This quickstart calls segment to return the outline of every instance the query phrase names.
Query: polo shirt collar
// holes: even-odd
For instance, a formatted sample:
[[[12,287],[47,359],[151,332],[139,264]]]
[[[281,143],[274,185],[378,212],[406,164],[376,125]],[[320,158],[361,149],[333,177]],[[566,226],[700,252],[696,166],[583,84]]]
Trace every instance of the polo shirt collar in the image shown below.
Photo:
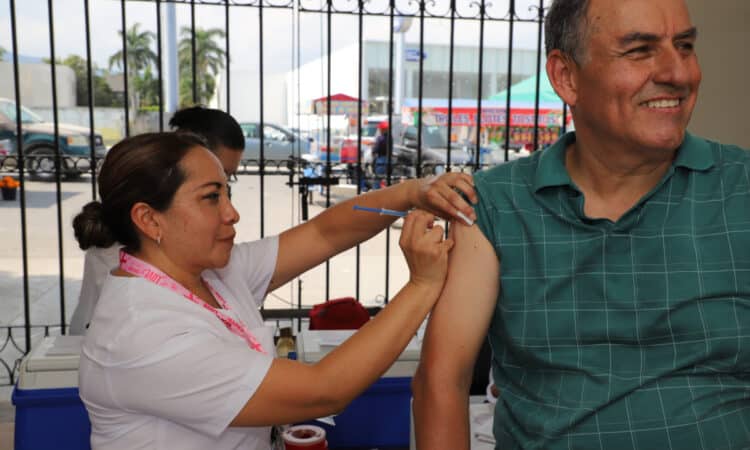
[[[535,192],[547,187],[574,185],[568,173],[565,164],[565,156],[567,147],[575,141],[575,132],[569,132],[564,135],[553,145],[542,151],[535,176],[534,187]],[[682,167],[692,170],[700,171],[710,169],[715,163],[714,154],[708,141],[697,138],[691,134],[686,132],[685,137],[677,152],[677,155],[673,163],[673,167]]]
[[[534,180],[534,191],[537,192],[544,188],[557,186],[574,185],[567,171],[565,164],[565,156],[567,147],[575,141],[575,132],[568,132],[559,139],[551,146],[543,150],[539,160]]]
[[[709,142],[703,139],[697,138],[691,134],[686,132],[685,137],[677,153],[673,166],[678,167],[683,167],[692,170],[701,171],[706,170],[714,166],[715,162],[714,153]]]

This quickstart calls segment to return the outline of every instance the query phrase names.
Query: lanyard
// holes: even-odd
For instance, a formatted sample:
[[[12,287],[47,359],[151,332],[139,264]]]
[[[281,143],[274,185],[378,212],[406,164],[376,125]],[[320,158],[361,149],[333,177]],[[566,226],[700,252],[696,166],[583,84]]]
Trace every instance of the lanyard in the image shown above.
[[[164,287],[183,296],[190,301],[201,306],[215,315],[230,331],[246,340],[248,344],[252,349],[261,353],[266,354],[260,343],[253,334],[249,331],[245,325],[222,313],[218,310],[210,305],[163,272],[152,265],[135,257],[121,250],[119,255],[120,267],[123,271],[127,272],[133,275],[138,276],[159,286]],[[224,310],[230,311],[229,306],[223,297],[206,281],[202,280],[214,296],[216,300]]]

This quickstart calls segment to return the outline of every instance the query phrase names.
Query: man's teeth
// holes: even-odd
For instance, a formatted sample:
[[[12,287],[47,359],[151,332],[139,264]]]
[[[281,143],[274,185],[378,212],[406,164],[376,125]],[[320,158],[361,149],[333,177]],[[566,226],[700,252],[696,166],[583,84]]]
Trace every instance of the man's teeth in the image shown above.
[[[651,101],[647,102],[647,106],[651,108],[673,108],[679,106],[679,99],[674,99],[668,100],[661,100]]]

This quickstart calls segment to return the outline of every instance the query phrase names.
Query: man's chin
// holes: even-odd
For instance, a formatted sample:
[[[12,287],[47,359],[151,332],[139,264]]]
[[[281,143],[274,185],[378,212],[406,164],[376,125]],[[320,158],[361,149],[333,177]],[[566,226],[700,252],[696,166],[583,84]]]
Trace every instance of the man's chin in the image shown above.
[[[680,147],[685,137],[685,129],[679,129],[663,132],[659,132],[646,136],[641,141],[641,145],[644,147],[664,151],[673,151]]]

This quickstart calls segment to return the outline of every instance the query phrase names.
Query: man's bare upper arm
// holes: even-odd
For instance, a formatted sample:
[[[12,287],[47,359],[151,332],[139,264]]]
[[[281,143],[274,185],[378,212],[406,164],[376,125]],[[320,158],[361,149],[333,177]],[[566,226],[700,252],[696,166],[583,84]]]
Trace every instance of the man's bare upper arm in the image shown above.
[[[471,371],[487,331],[495,306],[500,286],[499,279],[500,264],[492,246],[477,226],[467,227],[453,224],[453,235],[455,245],[451,252],[449,262],[449,273],[441,296],[431,314],[422,349],[422,365],[432,376],[438,374],[450,376],[450,381],[456,381],[455,376],[461,377],[461,381],[470,383]]]

